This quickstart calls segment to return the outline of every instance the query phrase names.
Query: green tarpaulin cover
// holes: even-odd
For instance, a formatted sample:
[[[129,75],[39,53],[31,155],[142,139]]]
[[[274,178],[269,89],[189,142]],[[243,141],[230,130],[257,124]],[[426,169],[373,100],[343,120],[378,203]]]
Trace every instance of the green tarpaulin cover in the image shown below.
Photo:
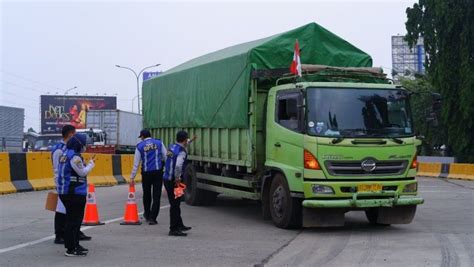
[[[283,68],[289,68],[292,61],[295,40],[298,39],[300,46],[300,56],[302,64],[320,64],[345,67],[369,67],[373,64],[371,57],[351,44],[315,23],[311,23],[286,32],[262,39],[230,47],[193,59],[167,71],[161,75],[143,83],[143,105],[144,125],[149,128],[177,127],[242,128],[248,128],[248,98],[251,81],[250,76],[252,70]]]

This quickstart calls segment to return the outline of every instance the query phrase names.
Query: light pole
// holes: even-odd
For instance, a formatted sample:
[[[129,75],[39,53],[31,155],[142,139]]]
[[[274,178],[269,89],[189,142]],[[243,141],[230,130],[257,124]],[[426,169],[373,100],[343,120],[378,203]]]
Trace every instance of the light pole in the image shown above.
[[[135,99],[139,96],[138,95],[132,98],[132,112],[134,112],[134,107],[133,109],[134,105],[134,103]]]
[[[77,86],[75,86],[71,88],[66,90],[64,93],[65,96],[69,91],[70,91],[77,88]]]
[[[131,68],[126,66],[114,65],[118,68],[121,68],[129,70],[134,74],[136,78],[137,90],[137,96],[136,96],[138,99],[137,103],[138,109],[138,114],[141,114],[140,104],[139,89],[139,78],[143,71],[150,68],[159,66],[161,64],[157,64],[143,68],[138,74]],[[133,105],[133,100],[132,103]]]

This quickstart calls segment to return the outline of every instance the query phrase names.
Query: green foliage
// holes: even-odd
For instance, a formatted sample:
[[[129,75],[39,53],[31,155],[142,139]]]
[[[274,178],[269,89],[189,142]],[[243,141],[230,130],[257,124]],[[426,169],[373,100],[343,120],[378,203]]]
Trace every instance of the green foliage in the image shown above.
[[[423,77],[414,79],[401,78],[401,82],[402,86],[412,92],[414,92],[410,99],[410,102],[412,110],[414,125],[417,135],[424,136],[422,146],[421,155],[432,156],[437,154],[433,151],[433,147],[442,145],[444,141],[445,131],[443,131],[444,127],[441,122],[432,120],[431,116],[432,110],[432,97],[429,92],[433,90],[433,88],[427,80]]]
[[[31,126],[27,131],[27,132],[31,132],[36,133],[36,132]]]
[[[442,134],[445,142],[452,150],[454,155],[462,162],[474,162],[474,1],[470,0],[419,0],[419,2],[406,10],[407,16],[406,28],[407,32],[406,39],[413,47],[421,35],[424,39],[424,44],[427,55],[426,62],[427,77],[435,90],[440,92],[443,98],[443,105],[440,124],[445,134]]]

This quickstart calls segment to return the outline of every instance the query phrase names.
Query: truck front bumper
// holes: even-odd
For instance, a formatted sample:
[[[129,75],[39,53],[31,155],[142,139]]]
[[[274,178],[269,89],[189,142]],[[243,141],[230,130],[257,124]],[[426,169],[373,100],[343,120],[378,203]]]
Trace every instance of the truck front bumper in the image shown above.
[[[394,191],[385,191],[377,193],[354,193],[351,199],[314,199],[304,200],[302,204],[304,208],[361,208],[384,207],[388,207],[408,205],[418,205],[424,203],[424,199],[420,197],[412,196],[401,196]],[[369,197],[369,199],[365,199],[363,198]],[[359,199],[361,196],[363,199]]]

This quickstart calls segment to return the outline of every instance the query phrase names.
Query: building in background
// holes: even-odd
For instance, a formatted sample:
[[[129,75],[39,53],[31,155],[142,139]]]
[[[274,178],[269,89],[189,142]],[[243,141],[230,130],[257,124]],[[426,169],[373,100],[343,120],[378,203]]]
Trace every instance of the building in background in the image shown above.
[[[25,113],[23,108],[10,107],[4,106],[0,106],[0,152],[22,152],[23,148],[23,134]]]
[[[87,111],[109,109],[115,110],[117,107],[117,98],[113,96],[77,96],[55,95],[43,95],[40,97],[41,101],[40,107],[41,115],[41,134],[60,134],[63,126],[67,124],[71,124],[78,129],[82,129],[86,128]]]
[[[425,74],[425,69],[424,65],[425,61],[425,51],[423,43],[423,38],[419,39],[415,47],[411,48],[410,47],[402,35],[396,35],[398,36],[393,36],[391,41],[392,45],[392,75],[395,80],[399,77],[413,76],[416,74]]]

